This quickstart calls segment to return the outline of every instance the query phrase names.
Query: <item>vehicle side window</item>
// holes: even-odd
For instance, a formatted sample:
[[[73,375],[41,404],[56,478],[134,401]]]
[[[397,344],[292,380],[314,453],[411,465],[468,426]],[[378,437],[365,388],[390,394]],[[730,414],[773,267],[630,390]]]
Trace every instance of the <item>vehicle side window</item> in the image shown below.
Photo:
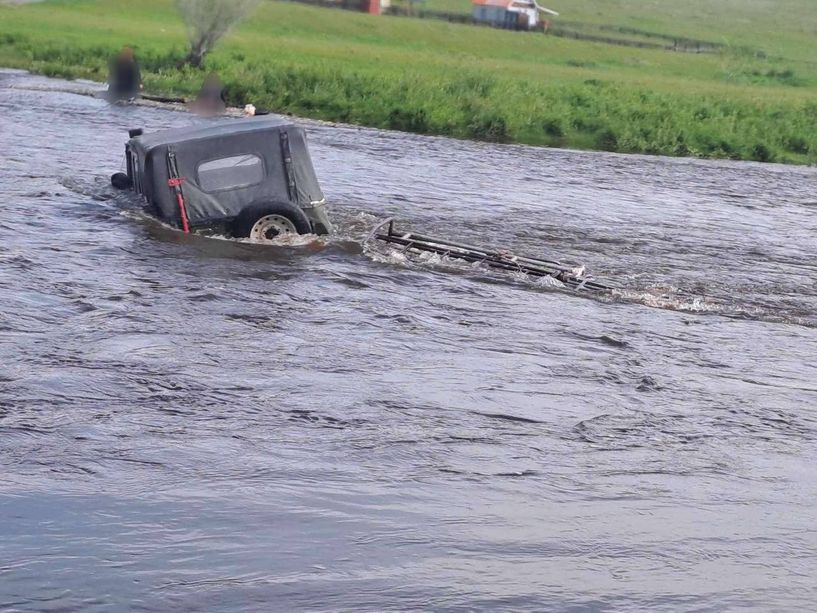
[[[262,182],[264,178],[264,165],[262,159],[253,154],[245,154],[201,163],[197,170],[199,187],[206,192],[215,192],[244,187],[248,187]]]

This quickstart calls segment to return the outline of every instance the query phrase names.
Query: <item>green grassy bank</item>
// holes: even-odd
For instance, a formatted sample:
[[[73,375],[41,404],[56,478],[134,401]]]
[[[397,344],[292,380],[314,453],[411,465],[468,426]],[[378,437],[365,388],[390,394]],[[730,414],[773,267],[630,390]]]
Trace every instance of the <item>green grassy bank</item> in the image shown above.
[[[226,84],[229,101],[237,106],[245,103],[302,116],[417,132],[496,141],[644,153],[802,163],[817,163],[817,61],[812,61],[796,31],[788,38],[779,32],[769,53],[755,53],[745,42],[716,54],[687,54],[613,46],[545,36],[397,17],[378,17],[266,0],[251,18],[227,38],[208,59],[206,70],[218,71]],[[134,47],[141,62],[148,91],[193,96],[205,73],[175,66],[184,53],[185,35],[171,0],[52,0],[30,6],[0,6],[0,65],[25,68],[53,76],[105,80],[107,58],[126,44]],[[678,18],[677,33],[688,36],[696,32]],[[652,0],[652,4],[674,6],[669,0]]]

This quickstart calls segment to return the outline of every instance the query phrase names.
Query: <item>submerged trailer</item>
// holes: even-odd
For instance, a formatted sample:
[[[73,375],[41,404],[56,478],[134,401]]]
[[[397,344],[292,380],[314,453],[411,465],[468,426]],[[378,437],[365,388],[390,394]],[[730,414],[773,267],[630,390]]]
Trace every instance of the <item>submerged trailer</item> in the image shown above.
[[[485,265],[487,267],[504,271],[521,273],[536,278],[550,278],[573,290],[582,291],[608,292],[614,290],[613,286],[595,280],[557,261],[516,255],[504,250],[492,250],[409,232],[400,232],[395,229],[394,219],[387,219],[376,227],[369,236],[369,240],[378,240],[388,244],[400,246],[406,251],[433,253],[446,258]]]

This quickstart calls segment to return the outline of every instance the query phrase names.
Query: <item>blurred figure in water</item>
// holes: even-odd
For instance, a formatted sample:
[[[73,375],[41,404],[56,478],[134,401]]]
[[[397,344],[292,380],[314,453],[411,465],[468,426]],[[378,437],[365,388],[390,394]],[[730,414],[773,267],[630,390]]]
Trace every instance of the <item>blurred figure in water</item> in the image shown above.
[[[142,86],[140,69],[134,55],[133,49],[125,47],[116,58],[111,60],[109,70],[109,80],[108,97],[111,102],[129,100],[138,97]]]
[[[226,103],[224,95],[224,87],[222,82],[217,74],[211,73],[205,80],[197,97],[193,105],[193,110],[198,114],[207,116],[223,114],[226,109]]]

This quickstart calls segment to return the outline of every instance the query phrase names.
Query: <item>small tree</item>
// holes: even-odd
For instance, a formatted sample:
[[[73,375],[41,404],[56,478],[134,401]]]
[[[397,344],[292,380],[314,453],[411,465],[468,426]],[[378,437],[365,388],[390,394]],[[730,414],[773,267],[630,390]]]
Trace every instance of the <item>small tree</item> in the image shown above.
[[[176,0],[177,7],[187,27],[190,44],[190,51],[184,62],[200,68],[206,54],[211,51],[219,40],[230,31],[230,29],[249,13],[257,5],[257,0]]]

